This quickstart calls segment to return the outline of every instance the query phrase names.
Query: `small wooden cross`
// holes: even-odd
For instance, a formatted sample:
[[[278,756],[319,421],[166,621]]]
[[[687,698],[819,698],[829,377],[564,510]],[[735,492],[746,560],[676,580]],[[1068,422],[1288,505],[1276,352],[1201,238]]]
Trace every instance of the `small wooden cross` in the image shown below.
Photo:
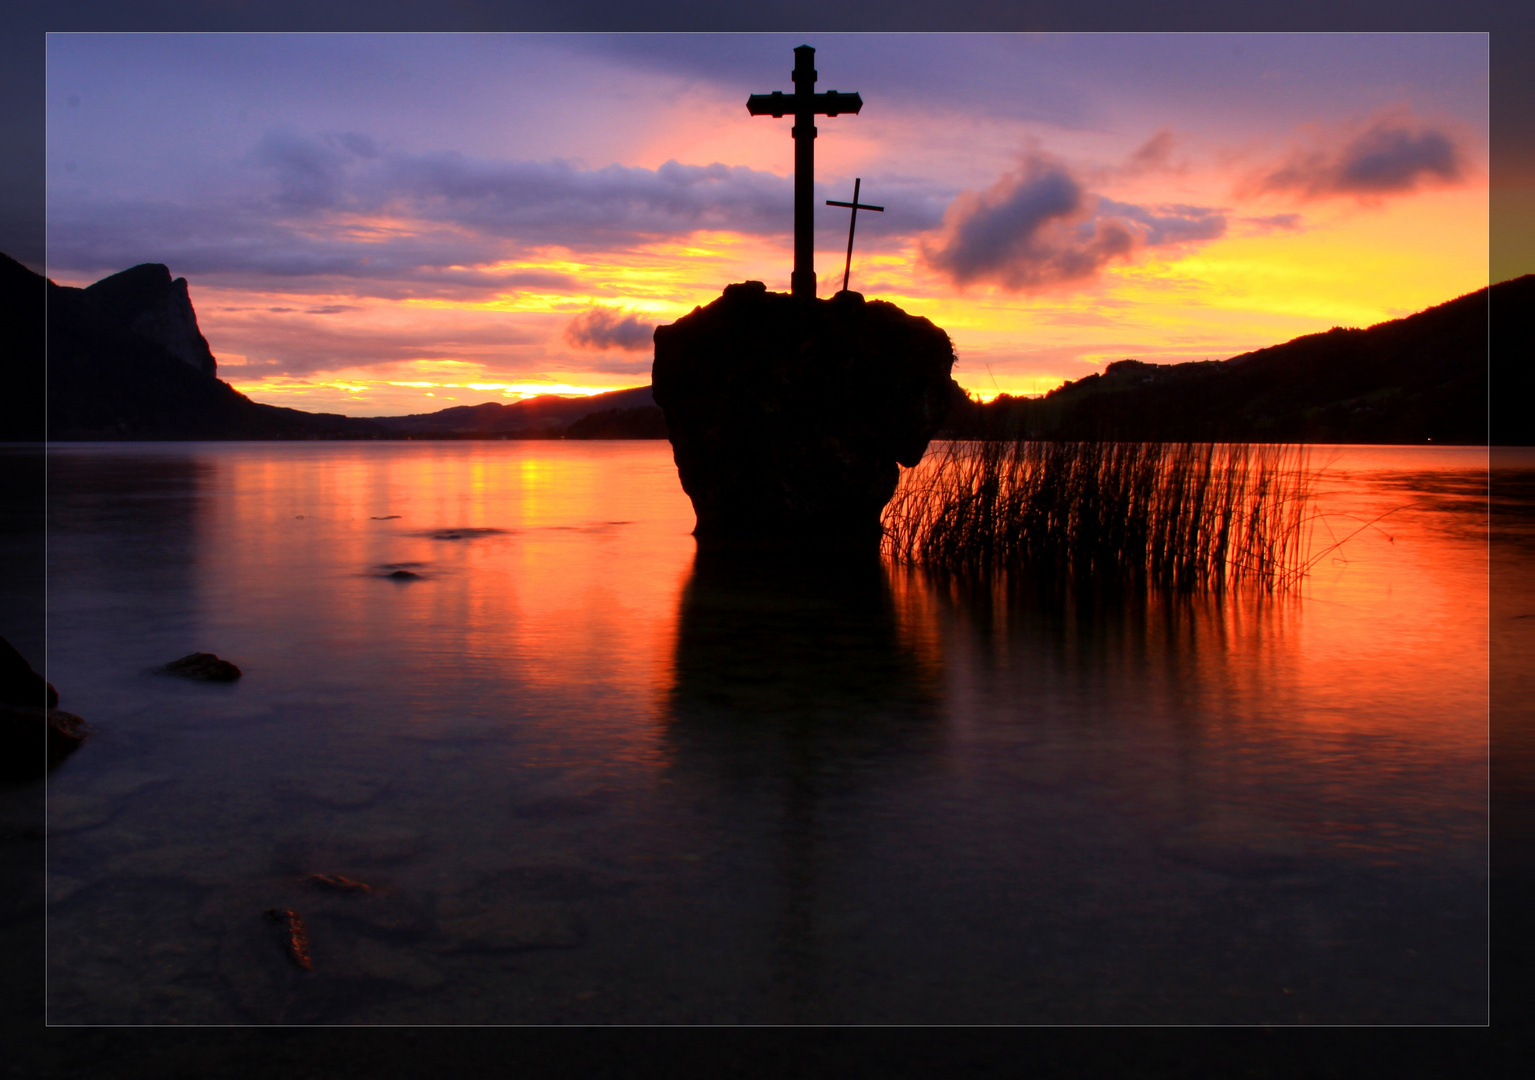
[[[850,264],[856,226],[856,217],[859,209],[883,212],[884,207],[858,203],[858,199],[861,182],[861,178],[855,178],[855,187],[852,202],[846,202],[827,200],[826,205],[846,207],[851,207],[849,237],[842,290],[847,292],[850,272]]]
[[[750,94],[747,105],[750,115],[781,117],[792,113],[795,120],[791,133],[795,144],[795,199],[794,266],[791,278],[791,293],[799,299],[814,299],[816,286],[813,263],[814,212],[813,203],[814,140],[817,133],[813,118],[818,114],[836,116],[842,113],[858,114],[862,104],[860,95],[834,92],[814,93],[817,72],[814,67],[815,48],[808,46],[794,48],[795,66],[792,73],[795,89],[793,93]]]

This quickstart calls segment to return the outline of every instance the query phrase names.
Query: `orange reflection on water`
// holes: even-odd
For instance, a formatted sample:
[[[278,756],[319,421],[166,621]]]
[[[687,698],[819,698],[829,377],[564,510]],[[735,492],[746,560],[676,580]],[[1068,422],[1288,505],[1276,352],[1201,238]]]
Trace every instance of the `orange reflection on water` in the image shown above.
[[[677,483],[668,443],[572,445],[552,442],[285,445],[216,455],[218,492],[199,524],[210,532],[200,547],[204,604],[246,611],[254,622],[282,626],[286,633],[252,639],[255,666],[310,667],[322,656],[337,668],[372,664],[367,673],[413,702],[418,724],[491,724],[513,699],[520,709],[539,697],[573,740],[613,721],[599,710],[582,715],[581,701],[612,691],[649,701],[670,667],[679,593],[693,552],[691,508]],[[445,698],[462,701],[468,691],[470,716],[443,714]],[[638,733],[609,730],[608,735],[631,744]]]
[[[144,925],[165,926],[182,880],[268,886],[298,839],[327,860],[374,860],[403,893],[456,902],[508,868],[539,868],[563,888],[596,868],[634,879],[633,891],[596,900],[590,939],[547,959],[574,984],[634,994],[636,1015],[675,994],[693,1017],[735,994],[749,1019],[1221,1022],[1481,1021],[1485,995],[1487,656],[1484,529],[1477,452],[1349,449],[1333,460],[1316,507],[1332,527],[1378,521],[1327,558],[1298,593],[1173,596],[1023,575],[968,582],[867,560],[698,553],[667,443],[523,443],[101,445],[53,449],[49,674],[105,735],[49,780],[54,810],[144,776],[144,746],[169,782],[125,797],[111,824],[50,839],[50,873],[107,884],[82,890],[50,934],[59,1016],[145,1018],[78,989],[97,977],[94,941],[118,942],[129,918],[117,896],[142,896]],[[467,1000],[499,1023],[526,988],[526,972],[438,950],[466,992],[411,1003],[423,1021],[462,1023]],[[236,659],[246,675],[230,686],[187,685],[145,671],[195,647]],[[1518,598],[1499,612],[1509,641],[1530,611]]]
[[[1019,600],[1019,581],[964,586],[889,565],[849,595],[846,625],[818,613],[848,576],[836,569],[817,575],[695,562],[691,512],[665,443],[545,442],[274,446],[212,453],[219,492],[198,524],[212,533],[198,549],[205,603],[286,633],[252,635],[253,664],[312,670],[320,685],[352,664],[411,704],[418,725],[494,725],[514,701],[523,720],[583,751],[617,759],[652,753],[654,702],[733,698],[741,708],[855,708],[858,698],[943,714],[955,733],[985,731],[1017,711],[1076,732],[1076,712],[1101,713],[1131,739],[1124,716],[1150,708],[1202,761],[1195,787],[1235,801],[1287,772],[1305,776],[1309,799],[1286,805],[1292,828],[1327,834],[1359,791],[1421,783],[1423,803],[1456,803],[1478,784],[1486,753],[1487,648],[1486,553],[1474,504],[1481,450],[1320,449],[1314,571],[1297,594],[1068,602]],[[798,629],[775,608],[787,603],[815,623]],[[1183,799],[1177,782],[1157,800]]]

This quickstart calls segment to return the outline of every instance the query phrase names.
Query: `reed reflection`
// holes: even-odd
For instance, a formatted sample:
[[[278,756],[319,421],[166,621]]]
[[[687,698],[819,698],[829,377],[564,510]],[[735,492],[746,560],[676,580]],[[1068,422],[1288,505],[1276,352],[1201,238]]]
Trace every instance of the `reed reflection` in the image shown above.
[[[1219,667],[1221,679],[1240,675],[1227,662],[1238,658],[1249,667],[1284,635],[1301,602],[1296,597],[1240,589],[1222,593],[1165,590],[1111,578],[1077,577],[1026,567],[984,578],[927,569],[905,569],[912,590],[924,593],[949,633],[984,667],[997,671],[1021,662],[1050,665],[1081,680],[1130,687],[1132,680],[1176,681],[1196,674],[1207,682]]]

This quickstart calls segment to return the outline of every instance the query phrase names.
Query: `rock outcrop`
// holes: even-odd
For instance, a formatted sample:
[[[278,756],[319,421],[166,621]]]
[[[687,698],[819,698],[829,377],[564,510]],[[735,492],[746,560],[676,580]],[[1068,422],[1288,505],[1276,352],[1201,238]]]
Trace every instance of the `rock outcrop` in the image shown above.
[[[168,663],[157,669],[162,673],[197,681],[218,682],[231,682],[239,679],[243,673],[236,665],[211,653],[195,652]]]
[[[85,295],[119,324],[162,346],[175,357],[210,376],[216,375],[216,361],[198,325],[185,278],[172,279],[168,267],[162,264],[140,264],[96,282],[85,289]]]
[[[760,281],[727,286],[721,298],[656,331],[652,390],[665,418],[680,478],[698,514],[695,535],[703,545],[726,547],[765,544],[861,546],[878,543],[881,510],[895,490],[900,465],[915,466],[944,419],[954,392],[952,343],[942,329],[891,304],[845,291],[828,300],[796,301],[787,294],[770,293]]]
[[[93,730],[80,717],[57,708],[58,694],[4,638],[0,638],[0,782],[19,783],[37,779],[58,766],[88,738]]]

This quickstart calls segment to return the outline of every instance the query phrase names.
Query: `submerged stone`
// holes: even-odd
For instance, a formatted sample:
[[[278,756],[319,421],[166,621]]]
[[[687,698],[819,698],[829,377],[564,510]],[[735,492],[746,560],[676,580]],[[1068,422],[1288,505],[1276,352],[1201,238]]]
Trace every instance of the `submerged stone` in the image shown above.
[[[211,653],[195,652],[166,664],[160,669],[163,673],[199,681],[230,682],[240,679],[242,672],[236,665]]]
[[[309,884],[317,888],[338,892],[353,893],[368,893],[373,890],[370,885],[340,875],[322,874],[309,874],[304,880]]]
[[[285,950],[293,963],[303,970],[312,970],[313,964],[310,954],[308,933],[303,918],[297,913],[289,909],[272,908],[265,911],[265,917],[279,926],[282,932],[282,939]]]
[[[654,332],[653,396],[664,412],[681,482],[697,513],[696,538],[708,546],[775,545],[872,545],[879,540],[881,511],[896,489],[900,465],[917,465],[959,391],[949,375],[956,356],[948,335],[925,318],[909,315],[893,304],[845,291],[828,300],[797,301],[787,294],[770,293],[760,281],[727,286],[721,298]]]

